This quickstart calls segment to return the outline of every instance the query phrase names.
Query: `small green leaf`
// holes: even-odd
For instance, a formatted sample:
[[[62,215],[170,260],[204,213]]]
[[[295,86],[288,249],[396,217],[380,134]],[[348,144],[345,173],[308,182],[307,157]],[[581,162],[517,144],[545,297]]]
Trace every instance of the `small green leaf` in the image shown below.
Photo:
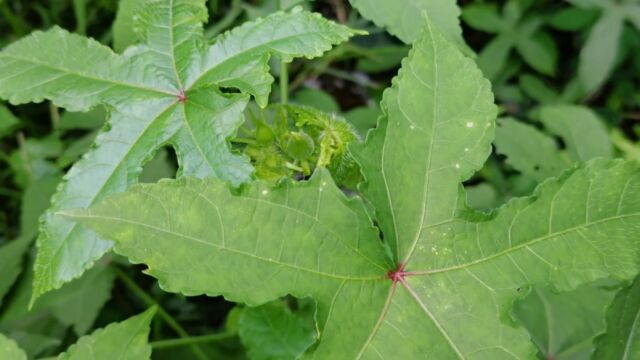
[[[280,301],[275,301],[253,308],[245,308],[241,313],[239,334],[248,351],[250,358],[255,360],[278,359],[298,359],[315,341],[313,327],[306,323],[289,309]]]
[[[23,350],[19,348],[15,341],[8,338],[1,334],[0,335],[0,358],[9,360],[27,360],[27,355]]]
[[[555,176],[571,164],[561,156],[555,140],[532,126],[512,118],[503,118],[498,121],[498,125],[495,142],[496,152],[507,156],[506,162],[515,169],[539,182],[547,178]]]
[[[148,337],[150,329],[149,325],[156,311],[154,307],[142,313],[119,323],[113,323],[102,329],[97,330],[90,335],[84,336],[79,339],[76,344],[72,345],[68,350],[57,357],[58,360],[110,360],[114,359],[131,360],[139,360],[150,359],[151,353],[151,346],[148,345]]]
[[[375,128],[379,117],[382,115],[380,108],[376,105],[374,106],[360,107],[353,109],[346,113],[344,115],[348,123],[355,127],[361,137],[365,138],[369,130]]]
[[[37,356],[50,349],[54,349],[61,344],[61,340],[53,336],[63,337],[65,333],[58,333],[50,332],[52,336],[43,335],[21,331],[12,331],[7,334],[26,352],[28,359],[32,359],[37,358]]]
[[[24,191],[21,203],[21,214],[20,229],[22,236],[32,238],[38,235],[39,218],[51,204],[50,198],[55,192],[61,180],[60,174],[52,174],[33,181]]]
[[[540,114],[542,122],[549,131],[558,136],[562,137],[573,161],[586,161],[598,157],[609,158],[613,157],[612,145],[607,130],[602,121],[595,113],[587,108],[579,106],[563,105],[565,106],[547,106],[542,108]]]
[[[473,3],[464,7],[462,11],[462,19],[471,27],[478,30],[490,33],[497,33],[504,29],[507,25],[501,17],[495,4],[477,4]]]
[[[569,360],[587,359],[593,351],[592,339],[605,329],[604,315],[615,294],[615,289],[609,284],[587,284],[567,293],[556,293],[546,288],[537,287],[524,299],[516,303],[513,313],[515,317],[529,332],[541,355],[546,359]]]
[[[449,41],[453,42],[463,51],[469,54],[473,54],[464,41],[459,21],[460,9],[457,5],[455,0],[398,0],[394,1],[382,0],[350,0],[351,5],[355,8],[366,18],[371,20],[379,26],[384,28],[407,44],[411,44],[419,38],[424,23],[423,14],[426,12],[433,22]]]
[[[478,65],[486,77],[490,79],[495,79],[506,64],[513,47],[515,41],[512,34],[499,34],[484,47],[478,56]]]
[[[99,263],[80,277],[60,288],[46,294],[39,298],[31,310],[28,309],[28,304],[31,293],[31,283],[33,276],[33,269],[25,270],[25,274],[16,289],[15,294],[8,306],[7,312],[0,319],[0,329],[4,330],[34,332],[42,332],[42,334],[51,334],[51,330],[44,326],[40,328],[31,328],[34,322],[40,322],[44,324],[46,319],[50,318],[49,313],[58,322],[64,325],[63,330],[72,325],[76,335],[84,335],[92,326],[106,302],[110,299],[114,276],[109,267]],[[24,267],[30,267],[33,262],[27,262]]]
[[[357,68],[362,71],[370,73],[377,73],[390,70],[398,67],[402,59],[407,55],[409,48],[405,46],[391,45],[386,45],[384,46],[378,46],[367,50],[363,57],[358,60],[357,64]]]
[[[619,359],[630,360],[640,357],[640,277],[637,277],[631,285],[618,293],[607,312],[606,323],[607,321],[606,333],[596,339],[595,344],[596,350],[593,356],[594,360]]]
[[[328,113],[338,113],[340,110],[338,103],[334,100],[332,96],[321,90],[306,88],[296,92],[292,98],[292,102],[302,105],[311,106]]]
[[[112,27],[113,31],[113,47],[116,52],[123,52],[126,48],[139,42],[140,37],[134,30],[134,23],[135,25],[134,17],[138,9],[143,6],[146,0],[118,0],[118,9],[115,20]]]
[[[519,77],[519,86],[525,93],[536,101],[541,104],[550,104],[557,103],[560,99],[559,100],[560,95],[556,91],[552,89],[541,79],[532,75],[526,74]]]
[[[553,38],[545,32],[541,31],[537,31],[535,34],[523,37],[518,40],[516,44],[516,48],[527,64],[528,64],[540,73],[552,76],[555,74],[557,64],[558,52]]]
[[[19,123],[19,120],[4,106],[0,104],[0,139],[10,134]]]
[[[51,312],[55,318],[65,325],[72,326],[77,335],[84,335],[92,326],[106,302],[111,298],[111,290],[115,276],[109,267],[101,264],[89,270],[80,278],[71,282],[60,289],[53,291],[42,296],[35,304],[32,311],[46,310]]]
[[[588,93],[597,90],[604,82],[612,70],[618,53],[619,45],[623,27],[624,18],[624,14],[618,11],[611,11],[603,14],[591,30],[587,40],[583,48],[580,53],[580,59],[578,73],[583,86]]]
[[[596,11],[589,9],[585,9],[574,7],[570,7],[555,12],[552,14],[548,21],[551,26],[559,30],[566,31],[578,31],[583,29],[593,23],[597,18],[598,14]]]
[[[0,278],[0,304],[2,304],[2,300],[9,291],[19,275],[22,271],[23,267],[23,260],[25,253],[33,241],[33,236],[23,236],[0,247],[0,274],[3,274]]]

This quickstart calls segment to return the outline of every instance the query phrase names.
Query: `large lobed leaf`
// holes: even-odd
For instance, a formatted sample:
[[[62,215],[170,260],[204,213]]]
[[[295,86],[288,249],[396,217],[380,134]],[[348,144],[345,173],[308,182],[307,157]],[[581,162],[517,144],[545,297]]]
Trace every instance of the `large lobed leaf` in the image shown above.
[[[384,93],[382,107],[385,114],[377,130],[370,134],[366,146],[354,149],[356,159],[361,163],[363,174],[367,180],[361,190],[374,205],[386,240],[390,245],[395,256],[405,262],[415,247],[421,228],[452,219],[458,202],[458,184],[469,177],[480,168],[490,153],[494,130],[494,121],[497,110],[494,104],[489,82],[484,79],[471,59],[464,57],[428,23],[426,35],[414,47],[410,56],[404,60],[398,77],[393,80],[393,86]]]
[[[110,109],[109,125],[97,138],[94,147],[69,171],[54,197],[52,208],[44,216],[38,244],[34,298],[77,277],[111,247],[112,243],[56,215],[59,211],[90,206],[107,195],[125,190],[137,180],[144,163],[152,158],[156,150],[168,143],[176,148],[180,165],[179,175],[215,176],[237,186],[250,180],[253,171],[248,159],[231,151],[226,141],[243,121],[242,112],[251,93],[264,106],[273,78],[269,75],[268,60],[271,55],[277,55],[288,61],[295,57],[315,57],[355,34],[349,29],[297,8],[287,12],[279,12],[247,24],[222,35],[210,46],[205,45],[201,23],[208,18],[204,0],[147,0],[139,9],[137,28],[145,42],[119,55],[95,41],[55,28],[46,32],[36,32],[0,51],[0,96],[16,104],[48,100],[69,110],[87,110],[98,103]],[[222,94],[219,87],[236,87],[246,94]]]
[[[632,279],[640,268],[640,165],[619,161],[593,161],[546,182],[529,198],[516,199],[488,216],[467,210],[460,184],[474,173],[489,154],[496,111],[488,85],[473,62],[466,58],[429,23],[422,38],[416,42],[399,75],[383,98],[385,116],[366,144],[355,152],[368,182],[362,192],[374,206],[385,240],[381,243],[359,199],[346,199],[323,169],[318,171],[309,181],[297,184],[285,183],[272,190],[260,182],[232,194],[221,181],[188,179],[136,186],[129,192],[115,195],[88,210],[63,213],[117,242],[115,250],[137,263],[144,262],[165,290],[192,295],[205,293],[256,306],[286,294],[316,299],[320,343],[305,355],[317,358],[460,358],[469,359],[530,358],[536,353],[526,331],[506,321],[514,300],[522,296],[531,284],[565,291],[600,278]]]

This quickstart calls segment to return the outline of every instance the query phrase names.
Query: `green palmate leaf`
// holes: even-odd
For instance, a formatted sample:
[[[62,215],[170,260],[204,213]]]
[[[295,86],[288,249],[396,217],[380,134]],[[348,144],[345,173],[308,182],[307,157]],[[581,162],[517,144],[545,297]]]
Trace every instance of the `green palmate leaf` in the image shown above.
[[[364,17],[373,21],[376,25],[387,28],[389,32],[408,44],[413,43],[420,35],[420,30],[424,24],[423,15],[425,11],[442,33],[462,50],[470,54],[472,53],[462,38],[462,31],[459,20],[460,10],[455,0],[399,0],[395,1],[379,0],[350,0],[351,5],[357,9]]]
[[[536,287],[526,298],[514,305],[514,316],[529,332],[541,355],[546,359],[569,360],[588,359],[593,351],[592,339],[604,331],[604,315],[607,307],[615,295],[615,288],[611,288],[606,284],[589,284],[572,291],[558,294],[546,288]]]
[[[404,60],[400,74],[394,81],[394,86],[386,91],[382,103],[382,109],[386,115],[381,121],[378,128],[369,138],[367,146],[356,151],[356,158],[361,164],[367,182],[362,190],[369,200],[375,205],[385,238],[397,259],[405,260],[414,249],[417,237],[423,227],[439,223],[452,217],[457,205],[458,182],[469,177],[482,166],[491,149],[496,111],[489,84],[482,76],[472,61],[464,57],[435,31],[429,27],[426,37],[414,47],[412,56]],[[396,213],[396,207],[402,207],[402,213]]]
[[[256,183],[238,196],[232,195],[224,184],[214,179],[201,180],[187,179],[176,182],[163,181],[158,185],[138,185],[130,192],[111,199],[122,209],[123,214],[111,206],[98,206],[85,215],[77,215],[106,237],[115,238],[113,231],[119,233],[116,251],[128,255],[132,261],[149,263],[148,273],[159,278],[163,289],[193,295],[205,293],[209,295],[223,294],[227,299],[255,306],[289,293],[298,297],[311,296],[318,301],[318,316],[323,338],[339,348],[323,348],[324,353],[343,350],[349,355],[351,346],[340,339],[355,338],[362,342],[367,337],[363,333],[353,334],[353,328],[374,326],[377,316],[374,311],[359,317],[352,316],[354,307],[383,308],[386,289],[386,272],[391,264],[379,242],[377,232],[372,226],[362,205],[358,201],[346,199],[325,170],[321,170],[308,182],[296,185],[286,182],[277,189],[270,189],[265,183]],[[131,207],[123,206],[125,202],[138,204],[156,210],[154,214],[136,211]],[[181,251],[174,251],[175,243],[190,244]],[[168,202],[167,194],[174,199]]]
[[[617,359],[630,360],[640,357],[640,277],[638,277],[629,287],[620,291],[617,295],[607,312],[607,324],[606,333],[595,340],[596,350],[592,359]]]
[[[34,298],[78,276],[111,247],[112,243],[55,215],[57,211],[88,206],[109,194],[124,190],[136,181],[144,163],[150,159],[158,148],[168,143],[176,148],[180,165],[179,175],[216,176],[236,186],[251,179],[252,168],[247,158],[230,151],[227,141],[243,120],[242,112],[248,100],[248,94],[222,94],[219,87],[234,87],[255,96],[261,105],[265,104],[273,78],[269,75],[268,60],[271,54],[289,61],[295,57],[315,57],[353,35],[354,31],[297,8],[289,12],[280,12],[244,25],[218,37],[212,46],[206,46],[202,33],[202,22],[208,18],[204,0],[148,0],[137,15],[143,44],[118,55],[97,42],[56,28],[46,32],[37,32],[7,47],[0,55],[0,96],[16,104],[47,99],[69,110],[86,110],[99,103],[110,109],[108,128],[97,137],[95,145],[68,173],[53,200],[52,209],[46,214],[38,244]]]
[[[347,200],[322,168],[308,181],[293,185],[288,181],[273,189],[259,182],[232,194],[219,179],[187,179],[137,186],[87,210],[63,213],[116,241],[115,250],[137,263],[147,263],[149,274],[157,278],[164,289],[189,295],[222,295],[231,300],[257,305],[287,294],[316,299],[319,342],[307,355],[317,358],[472,358],[476,359],[531,358],[536,352],[525,330],[504,322],[514,302],[528,285],[548,286],[565,291],[603,277],[630,279],[640,271],[640,166],[631,162],[595,161],[568,172],[559,179],[545,182],[532,197],[515,200],[488,216],[467,210],[460,183],[471,176],[489,154],[496,111],[488,85],[472,61],[464,56],[429,23],[382,101],[385,116],[364,147],[354,151],[368,181],[362,190],[374,208],[385,239],[382,243],[359,198]]]
[[[253,359],[298,359],[304,351],[315,342],[313,327],[307,324],[279,301],[275,301],[258,307],[244,309],[240,318],[240,336],[243,342],[248,349],[249,356]]]
[[[19,360],[27,360],[27,356],[25,352],[21,349],[18,346],[14,341],[5,337],[4,335],[0,334],[0,358],[4,359]]]

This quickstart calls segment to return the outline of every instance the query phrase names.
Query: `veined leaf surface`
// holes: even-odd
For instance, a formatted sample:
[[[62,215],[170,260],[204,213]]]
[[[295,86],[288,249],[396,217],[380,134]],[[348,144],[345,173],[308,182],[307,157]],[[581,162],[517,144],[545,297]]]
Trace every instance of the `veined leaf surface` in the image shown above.
[[[59,28],[33,34],[9,46],[0,53],[0,96],[15,104],[50,100],[57,105],[73,111],[86,110],[99,103],[110,109],[109,126],[97,137],[95,145],[68,173],[53,200],[52,208],[45,215],[38,243],[34,298],[77,277],[111,247],[112,243],[56,215],[61,210],[86,207],[113,193],[125,190],[136,181],[144,163],[152,158],[156,150],[168,143],[176,148],[180,164],[179,175],[215,176],[236,186],[249,181],[253,171],[248,159],[231,151],[227,141],[244,119],[242,113],[251,93],[264,106],[273,78],[269,75],[268,58],[274,54],[288,61],[296,57],[315,57],[355,34],[350,29],[296,8],[288,12],[279,12],[247,24],[221,35],[211,46],[207,46],[203,37],[202,23],[208,18],[204,0],[147,0],[137,17],[143,44],[129,49],[121,56],[93,40],[69,33]],[[219,87],[234,87],[241,90],[241,94],[222,94]]]

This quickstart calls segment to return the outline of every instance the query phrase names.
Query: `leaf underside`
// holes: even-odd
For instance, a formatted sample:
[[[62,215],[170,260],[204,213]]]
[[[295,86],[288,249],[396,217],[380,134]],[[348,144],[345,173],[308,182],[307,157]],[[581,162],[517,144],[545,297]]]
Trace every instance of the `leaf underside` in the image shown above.
[[[52,207],[44,216],[39,239],[33,299],[79,276],[112,246],[111,242],[55,214],[60,211],[88,207],[110,194],[123,191],[136,182],[144,164],[152,158],[158,149],[168,144],[175,148],[180,166],[178,176],[215,176],[235,186],[251,181],[253,170],[247,157],[231,152],[227,140],[243,122],[242,114],[251,94],[264,107],[273,79],[269,73],[268,60],[272,54],[288,61],[296,57],[316,57],[354,34],[350,29],[296,8],[288,12],[279,12],[246,24],[219,36],[212,45],[206,45],[201,24],[208,18],[205,0],[147,0],[137,16],[137,27],[143,42],[119,55],[96,41],[72,34],[56,27],[46,32],[38,31],[0,51],[0,96],[14,104],[48,100],[71,111],[85,111],[98,104],[104,105],[110,113],[108,125],[97,138],[94,147],[71,168],[53,199]],[[240,94],[222,94],[219,87],[236,87]]]
[[[186,179],[136,186],[84,211],[63,213],[116,242],[115,250],[136,263],[144,263],[165,290],[190,295],[224,295],[227,299],[255,306],[287,294],[316,299],[319,344],[305,355],[314,358],[460,358],[469,359],[532,358],[536,351],[526,331],[507,321],[513,303],[531,285],[548,286],[562,292],[601,278],[632,279],[640,267],[640,168],[636,163],[602,160],[586,163],[542,184],[531,197],[514,200],[489,215],[476,213],[466,207],[460,184],[479,169],[490,152],[496,112],[489,86],[473,62],[467,58],[428,22],[422,38],[416,42],[391,88],[385,92],[382,104],[385,116],[364,145],[353,150],[367,180],[361,192],[376,209],[376,217],[385,238],[382,243],[359,198],[346,198],[325,170],[319,169],[309,181],[298,183],[284,182],[274,189],[259,181],[234,194],[218,179]]]

